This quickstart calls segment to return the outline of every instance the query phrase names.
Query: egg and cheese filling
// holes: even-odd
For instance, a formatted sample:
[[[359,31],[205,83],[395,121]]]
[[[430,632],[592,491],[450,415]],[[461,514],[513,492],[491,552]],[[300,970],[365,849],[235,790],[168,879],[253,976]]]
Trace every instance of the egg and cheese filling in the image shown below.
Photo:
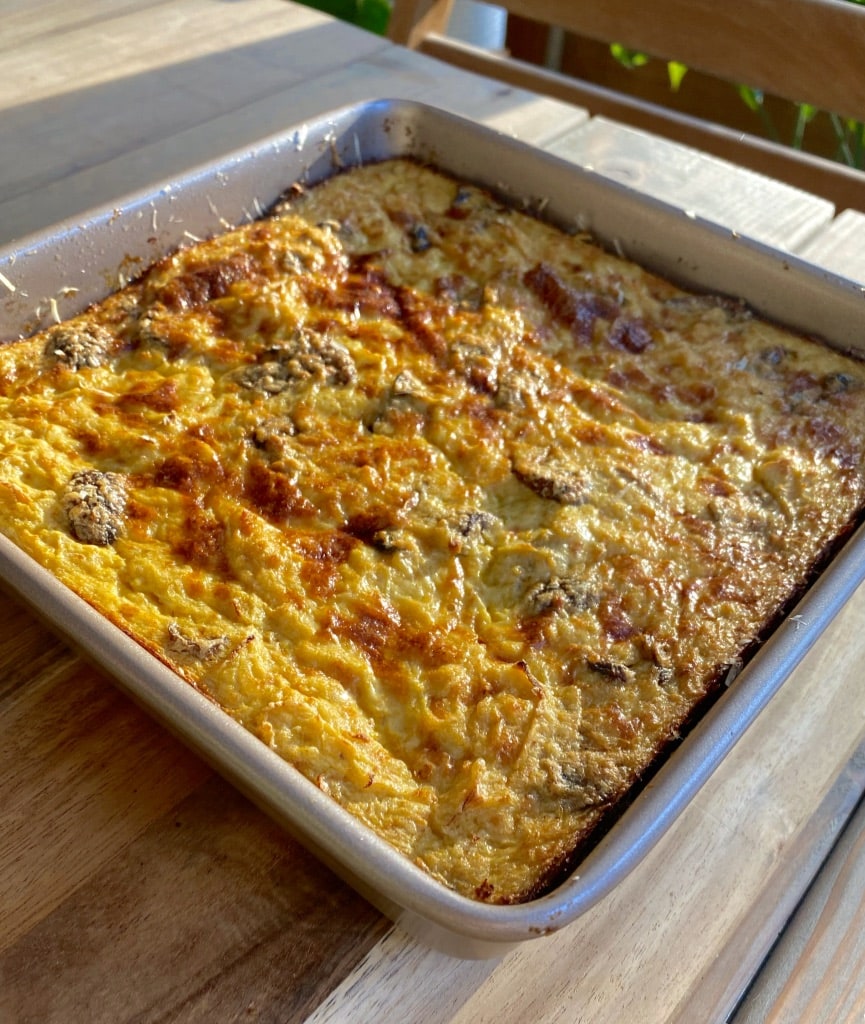
[[[865,499],[865,372],[858,361],[757,319],[736,302],[689,294],[593,244],[500,204],[487,193],[412,162],[390,161],[345,172],[306,192],[297,188],[267,218],[169,255],[134,283],[68,322],[0,349],[0,530],[414,862],[457,892],[489,902],[515,902],[543,891],[676,735],[695,707],[731,673],[859,513]]]

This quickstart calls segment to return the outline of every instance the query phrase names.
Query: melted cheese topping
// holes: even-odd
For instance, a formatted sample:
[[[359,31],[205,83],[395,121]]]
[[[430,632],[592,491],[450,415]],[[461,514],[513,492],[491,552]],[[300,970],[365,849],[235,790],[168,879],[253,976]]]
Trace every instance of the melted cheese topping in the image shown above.
[[[66,324],[0,350],[0,527],[15,542],[406,855],[458,892],[490,902],[521,900],[544,889],[671,740],[697,704],[728,675],[863,505],[863,366],[829,349],[761,322],[734,303],[690,295],[591,244],[500,205],[487,194],[412,163],[391,162],[346,173],[279,205],[273,217],[179,252],[152,267],[138,282]]]

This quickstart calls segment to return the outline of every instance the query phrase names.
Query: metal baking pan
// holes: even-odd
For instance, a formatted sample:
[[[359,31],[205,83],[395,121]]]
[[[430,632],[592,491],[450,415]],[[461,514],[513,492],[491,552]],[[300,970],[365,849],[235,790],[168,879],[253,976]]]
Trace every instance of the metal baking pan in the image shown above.
[[[76,312],[190,237],[205,237],[261,212],[293,181],[312,183],[346,166],[393,156],[411,156],[493,189],[566,228],[587,228],[601,241],[681,285],[741,297],[763,315],[847,349],[865,348],[861,326],[865,300],[859,287],[504,136],[432,108],[404,101],[382,101],[346,109],[297,127],[154,188],[20,242],[0,253],[0,272],[11,290],[0,305],[0,338],[14,338]],[[385,912],[427,942],[458,956],[498,956],[513,944],[554,932],[586,911],[633,869],[703,784],[865,576],[865,532],[859,530],[735,680],[573,874],[550,894],[517,906],[491,906],[460,897],[433,880],[338,806],[263,744],[0,536],[0,576],[17,594],[113,675],[122,687]]]

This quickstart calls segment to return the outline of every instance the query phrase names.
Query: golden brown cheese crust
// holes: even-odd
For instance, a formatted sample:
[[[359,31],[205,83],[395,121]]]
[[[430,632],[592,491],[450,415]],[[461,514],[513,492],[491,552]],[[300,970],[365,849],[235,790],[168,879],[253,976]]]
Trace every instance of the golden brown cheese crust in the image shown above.
[[[860,363],[758,320],[734,303],[689,295],[590,243],[503,207],[487,194],[412,163],[391,162],[346,173],[278,207],[277,215],[169,256],[132,285],[69,323],[0,349],[0,529],[411,859],[458,892],[491,902],[520,900],[540,890],[642,774],[704,696],[727,675],[862,507],[865,410]]]

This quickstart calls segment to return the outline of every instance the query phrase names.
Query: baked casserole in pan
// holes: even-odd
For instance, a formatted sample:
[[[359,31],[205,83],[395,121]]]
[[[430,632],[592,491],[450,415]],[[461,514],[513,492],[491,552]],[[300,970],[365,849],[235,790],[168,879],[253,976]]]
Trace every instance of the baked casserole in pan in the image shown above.
[[[570,868],[700,706],[728,681],[858,519],[865,500],[865,368],[859,360],[759,319],[738,302],[684,291],[576,233],[570,234],[418,161],[395,159],[347,170],[310,189],[291,189],[268,216],[160,259],[132,283],[70,320],[0,347],[0,528],[12,541],[425,871],[459,894],[488,903],[518,903],[545,892]]]

